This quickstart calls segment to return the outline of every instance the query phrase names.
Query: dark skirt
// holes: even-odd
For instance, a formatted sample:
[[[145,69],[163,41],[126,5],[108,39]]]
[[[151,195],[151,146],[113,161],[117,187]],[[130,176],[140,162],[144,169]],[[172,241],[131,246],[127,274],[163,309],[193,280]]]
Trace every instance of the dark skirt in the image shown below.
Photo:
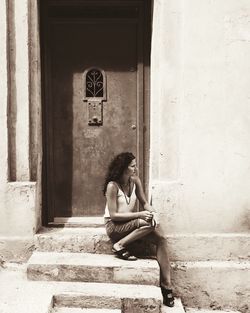
[[[107,234],[113,243],[114,243],[125,237],[127,235],[136,229],[139,228],[139,219],[134,219],[129,221],[123,222],[115,222],[113,221],[109,218],[105,218],[105,225]]]

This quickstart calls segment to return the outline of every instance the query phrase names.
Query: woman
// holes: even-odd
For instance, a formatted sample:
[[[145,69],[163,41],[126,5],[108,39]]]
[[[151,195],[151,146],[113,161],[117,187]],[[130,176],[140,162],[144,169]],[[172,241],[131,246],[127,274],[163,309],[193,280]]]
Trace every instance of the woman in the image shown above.
[[[174,299],[172,291],[170,275],[170,264],[168,256],[166,240],[163,235],[160,225],[156,225],[153,210],[147,201],[139,177],[136,175],[137,171],[135,156],[129,152],[124,152],[115,157],[110,164],[107,173],[103,191],[107,201],[104,218],[107,233],[113,243],[112,251],[120,258],[131,261],[138,259],[129,253],[127,246],[131,243],[151,233],[156,238],[157,250],[157,260],[160,267],[161,289],[163,297],[163,303],[168,306],[174,307]],[[138,212],[135,207],[135,203],[138,198],[143,210]]]

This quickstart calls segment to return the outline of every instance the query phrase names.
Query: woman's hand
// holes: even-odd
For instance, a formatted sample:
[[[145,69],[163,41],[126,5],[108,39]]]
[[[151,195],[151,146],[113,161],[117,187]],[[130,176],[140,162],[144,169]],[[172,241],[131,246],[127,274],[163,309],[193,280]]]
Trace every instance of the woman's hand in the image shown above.
[[[152,220],[153,216],[154,215],[150,212],[146,210],[142,211],[138,212],[138,214],[139,212],[138,217],[148,222],[150,222]]]

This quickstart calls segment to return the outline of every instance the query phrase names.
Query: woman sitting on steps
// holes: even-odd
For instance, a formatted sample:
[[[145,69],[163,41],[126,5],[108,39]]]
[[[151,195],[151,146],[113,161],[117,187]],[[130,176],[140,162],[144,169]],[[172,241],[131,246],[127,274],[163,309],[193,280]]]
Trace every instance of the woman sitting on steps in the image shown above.
[[[163,297],[163,303],[168,306],[173,307],[174,303],[170,275],[170,264],[168,256],[166,238],[164,237],[161,225],[157,224],[154,218],[153,208],[148,203],[145,196],[140,179],[136,174],[137,170],[135,156],[129,152],[125,152],[116,156],[110,164],[107,173],[103,191],[107,201],[105,209],[105,225],[107,233],[113,243],[112,251],[120,258],[130,261],[138,259],[129,253],[127,246],[131,243],[149,234],[155,240],[157,247],[156,257],[160,267],[160,277],[161,289]],[[137,198],[143,209],[142,211],[136,211],[135,205]]]

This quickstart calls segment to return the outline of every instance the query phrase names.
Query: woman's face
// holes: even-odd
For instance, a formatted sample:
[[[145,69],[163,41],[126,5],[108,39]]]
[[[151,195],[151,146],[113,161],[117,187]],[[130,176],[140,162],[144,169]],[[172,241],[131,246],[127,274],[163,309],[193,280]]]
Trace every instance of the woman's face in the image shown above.
[[[136,175],[137,173],[136,159],[133,159],[130,164],[129,163],[126,173],[127,171],[126,175],[127,174],[130,176]]]

